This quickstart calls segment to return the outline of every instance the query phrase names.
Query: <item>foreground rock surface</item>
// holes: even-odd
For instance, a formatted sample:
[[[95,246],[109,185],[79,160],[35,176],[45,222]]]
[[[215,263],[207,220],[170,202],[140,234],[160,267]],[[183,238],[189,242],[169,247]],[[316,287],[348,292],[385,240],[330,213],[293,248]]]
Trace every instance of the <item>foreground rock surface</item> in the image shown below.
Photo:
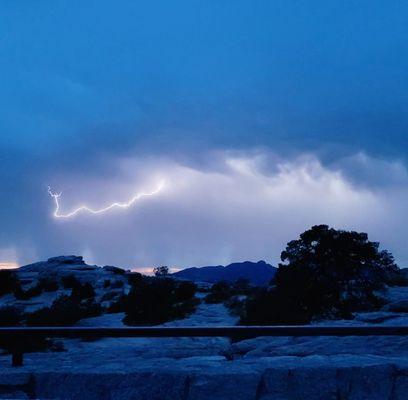
[[[300,338],[259,338],[233,343],[223,338],[125,339],[106,339],[95,341],[65,340],[65,352],[25,354],[25,365],[20,368],[11,368],[9,356],[0,356],[0,398],[79,399],[135,399],[164,400],[168,399],[197,400],[235,399],[240,400],[299,400],[303,399],[336,400],[395,400],[408,399],[408,343],[405,337],[361,337],[339,338],[323,337]],[[221,304],[201,304],[195,313],[185,320],[173,321],[167,325],[233,325],[235,321]],[[381,324],[408,324],[405,314],[378,312],[358,314],[354,321],[336,321],[336,324]],[[84,326],[117,326],[122,319],[120,313],[83,320],[78,324]]]
[[[10,355],[0,355],[0,399],[138,399],[159,400],[174,399],[191,400],[212,399],[273,400],[310,399],[357,400],[361,399],[394,400],[408,399],[408,338],[402,337],[285,337],[279,338],[261,337],[233,343],[224,338],[177,338],[167,339],[131,338],[121,339],[109,338],[95,341],[63,340],[63,352],[54,352],[25,354],[23,367],[13,369],[10,365]],[[86,265],[81,258],[73,256],[53,259],[25,267],[19,272],[29,286],[36,282],[40,274],[53,275],[58,281],[68,274],[73,274],[82,282],[92,282],[100,299],[109,291],[126,291],[125,277],[112,267],[102,268]],[[393,287],[386,292],[387,305],[380,311],[355,314],[355,320],[322,321],[318,324],[408,326],[408,315],[406,311],[408,287]],[[201,303],[194,314],[182,320],[168,322],[166,326],[219,326],[236,324],[237,318],[230,315],[224,305]],[[123,314],[117,313],[84,319],[78,322],[78,326],[122,326]],[[107,278],[112,282],[124,282],[120,288],[105,287]],[[35,307],[27,302],[24,307]]]
[[[312,356],[303,358],[293,357],[269,357],[249,360],[227,361],[219,357],[212,357],[192,357],[179,360],[159,359],[149,362],[135,358],[131,365],[123,365],[120,371],[113,364],[95,369],[83,366],[72,369],[62,364],[55,368],[45,367],[38,364],[34,367],[28,365],[17,371],[5,371],[6,367],[1,365],[0,398],[80,399],[147,399],[151,400],[180,399],[184,400],[217,399],[257,400],[282,399],[335,399],[354,400],[361,399],[384,400],[408,399],[408,365],[399,361],[387,360],[377,357]],[[31,359],[27,361],[41,361]]]

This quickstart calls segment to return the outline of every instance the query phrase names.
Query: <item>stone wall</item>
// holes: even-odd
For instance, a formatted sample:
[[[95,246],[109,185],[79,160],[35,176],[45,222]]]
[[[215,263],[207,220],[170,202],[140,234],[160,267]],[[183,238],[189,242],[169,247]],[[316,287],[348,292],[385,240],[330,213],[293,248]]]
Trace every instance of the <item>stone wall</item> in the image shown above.
[[[190,371],[186,369],[148,371],[100,373],[92,372],[11,372],[0,376],[0,398],[76,399],[86,400],[92,399],[185,400],[216,400],[220,399],[249,400],[331,400],[397,400],[408,399],[408,366],[389,363],[366,365],[338,365],[339,359],[330,364],[320,365],[314,360],[310,365],[286,367],[282,365],[296,360],[275,360],[275,365],[265,365],[261,369],[253,365],[231,362],[229,367],[204,369],[201,373],[194,368]]]

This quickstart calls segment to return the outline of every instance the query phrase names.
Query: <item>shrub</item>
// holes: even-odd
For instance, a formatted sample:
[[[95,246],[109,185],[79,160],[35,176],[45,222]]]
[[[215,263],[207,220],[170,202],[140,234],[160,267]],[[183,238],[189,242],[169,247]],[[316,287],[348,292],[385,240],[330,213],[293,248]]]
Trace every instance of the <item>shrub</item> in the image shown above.
[[[118,280],[113,282],[112,281],[111,287],[112,289],[116,289],[121,288],[124,286],[124,282],[120,280]]]
[[[129,294],[124,301],[124,309],[126,314],[124,321],[127,325],[148,324],[160,324],[170,320],[184,317],[195,309],[196,301],[194,300],[195,290],[193,291],[191,287],[169,278],[153,278],[145,277],[137,284],[132,286]]]
[[[100,304],[96,303],[93,299],[88,299],[86,300],[81,302],[80,307],[82,311],[82,314],[80,319],[93,317],[101,315],[103,311],[103,309]]]
[[[2,269],[4,270],[0,270],[0,296],[13,292],[19,285],[18,279],[16,274],[14,271],[8,270]]]
[[[104,281],[104,285],[103,286],[105,289],[109,287],[110,287],[111,283],[112,282],[108,279]]]
[[[104,293],[100,301],[102,302],[109,301],[116,299],[118,297],[118,293],[116,292],[111,291],[109,292]]]
[[[316,226],[300,235],[300,239],[289,242],[281,257],[282,261],[274,279],[274,286],[258,291],[247,299],[241,322],[248,324],[275,324],[286,323],[290,324],[305,323],[317,318],[350,318],[355,311],[378,309],[382,304],[375,292],[383,288],[389,273],[398,269],[391,254],[386,251],[379,251],[379,244],[368,240],[367,234],[330,229],[327,225]]]
[[[143,279],[144,279],[142,274],[136,272],[132,272],[126,275],[129,283],[130,284],[133,286],[136,286],[142,283]]]
[[[62,296],[55,300],[51,307],[46,307],[38,310],[26,315],[26,324],[29,326],[71,326],[83,318],[100,315],[101,311],[101,307],[92,300],[90,299],[80,302],[71,296]]]
[[[35,311],[26,315],[26,324],[29,326],[70,326],[74,324],[82,318],[82,311],[80,305],[68,296],[62,296],[55,300],[51,307],[45,307]]]
[[[232,296],[232,297],[224,302],[224,305],[228,308],[230,313],[235,316],[240,316],[242,315],[244,310],[245,302],[243,299],[240,299],[240,296]]]
[[[234,284],[233,283],[232,291],[234,295],[246,295],[250,294],[253,288],[252,288],[248,279],[242,278],[238,278]]]
[[[75,285],[72,289],[71,294],[71,298],[77,299],[78,300],[91,299],[95,297],[95,291],[92,285],[88,282],[85,282],[87,283]]]
[[[289,298],[287,299],[283,298],[275,288],[260,288],[245,300],[240,310],[240,323],[246,325],[258,325],[273,324],[282,325],[305,324],[311,321],[309,314],[304,312],[293,299]]]
[[[199,299],[195,298],[191,298],[182,302],[178,302],[173,305],[172,314],[170,320],[178,319],[182,319],[191,314],[194,313],[195,310],[197,306],[200,302]]]
[[[187,301],[193,298],[194,297],[197,290],[197,286],[192,282],[186,281],[182,281],[176,285],[175,293],[176,301],[179,302]]]
[[[408,271],[405,267],[405,269],[401,269],[394,271],[389,271],[389,273],[387,273],[386,280],[387,285],[392,286],[408,286]]]
[[[14,296],[19,300],[28,300],[33,297],[41,295],[43,291],[48,292],[52,292],[58,290],[59,286],[57,282],[50,278],[41,278],[36,285],[29,288],[25,290],[18,284],[14,291]]]
[[[232,289],[230,285],[225,281],[219,281],[212,286],[209,293],[205,298],[204,301],[208,304],[221,303],[228,300],[231,297],[232,293]]]
[[[123,296],[119,296],[118,299],[112,302],[111,303],[108,307],[107,310],[108,313],[120,313],[125,311],[126,306],[125,306],[127,303],[127,296],[121,295]]]
[[[40,279],[38,285],[43,291],[48,292],[53,292],[58,290],[59,289],[59,285],[57,281],[51,278],[46,277]]]
[[[30,298],[38,296],[42,294],[42,287],[38,284],[34,286],[29,288],[30,289],[24,290],[22,289],[21,285],[18,285],[15,289],[13,293],[16,299],[19,300],[29,300]]]
[[[67,289],[71,289],[80,285],[80,281],[73,275],[68,275],[63,277],[62,277],[61,281],[64,288]]]

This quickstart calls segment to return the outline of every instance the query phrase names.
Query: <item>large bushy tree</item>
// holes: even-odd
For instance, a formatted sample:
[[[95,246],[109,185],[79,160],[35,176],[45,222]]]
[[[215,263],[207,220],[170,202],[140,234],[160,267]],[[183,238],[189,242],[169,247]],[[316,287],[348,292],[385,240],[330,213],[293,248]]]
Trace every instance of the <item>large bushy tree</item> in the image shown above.
[[[368,240],[367,234],[330,228],[326,225],[318,225],[301,234],[299,239],[289,242],[281,255],[282,260],[273,282],[274,286],[260,291],[248,300],[242,320],[246,323],[305,323],[316,317],[350,317],[354,311],[376,309],[381,302],[376,293],[398,269],[393,257],[387,250],[379,250],[379,244]]]

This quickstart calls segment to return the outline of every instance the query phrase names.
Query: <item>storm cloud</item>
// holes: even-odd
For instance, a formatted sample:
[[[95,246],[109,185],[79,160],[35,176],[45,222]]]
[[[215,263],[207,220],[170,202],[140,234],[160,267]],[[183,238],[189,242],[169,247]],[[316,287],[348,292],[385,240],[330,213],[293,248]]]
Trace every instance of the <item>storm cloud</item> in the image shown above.
[[[120,265],[133,268],[164,264],[174,266],[201,265],[227,263],[236,260],[254,260],[265,259],[276,264],[286,243],[314,224],[325,223],[335,227],[369,232],[371,239],[379,241],[396,255],[398,261],[405,263],[408,257],[404,244],[408,187],[407,171],[401,163],[374,159],[362,153],[340,160],[333,165],[325,165],[313,154],[303,154],[291,159],[284,158],[265,150],[254,150],[249,152],[219,150],[206,155],[207,164],[200,167],[198,163],[184,162],[163,156],[111,159],[111,173],[96,179],[94,175],[72,173],[53,177],[57,190],[62,190],[61,210],[67,212],[82,204],[97,208],[117,201],[124,202],[138,192],[154,190],[160,182],[164,182],[164,188],[154,196],[141,199],[128,209],[113,209],[105,214],[97,215],[81,213],[69,219],[53,219],[54,203],[45,190],[41,190],[43,206],[36,211],[41,214],[40,232],[35,237],[27,240],[26,247],[16,248],[14,254],[27,262],[35,254],[38,259],[57,254],[75,253],[85,255],[89,262]],[[370,185],[360,184],[367,181],[366,174],[379,177],[377,183],[373,177]]]
[[[125,0],[118,5],[106,0],[86,2],[64,0],[51,2],[5,1],[0,6],[0,45],[2,88],[0,95],[0,263],[25,263],[61,254],[83,254],[89,262],[141,268],[160,264],[183,266],[263,259],[276,264],[286,242],[314,224],[326,223],[340,228],[362,230],[391,250],[403,266],[408,264],[405,235],[407,194],[408,99],[407,4],[366,0],[353,4],[342,1],[293,2],[281,1],[201,1],[197,0],[137,2]],[[52,216],[54,204],[47,192],[48,184],[57,192],[62,191],[61,206],[67,212],[83,204],[96,208],[130,199],[136,192],[153,190],[161,179],[166,183],[159,195],[141,199],[130,208],[96,216],[81,214],[71,220],[55,220]]]

